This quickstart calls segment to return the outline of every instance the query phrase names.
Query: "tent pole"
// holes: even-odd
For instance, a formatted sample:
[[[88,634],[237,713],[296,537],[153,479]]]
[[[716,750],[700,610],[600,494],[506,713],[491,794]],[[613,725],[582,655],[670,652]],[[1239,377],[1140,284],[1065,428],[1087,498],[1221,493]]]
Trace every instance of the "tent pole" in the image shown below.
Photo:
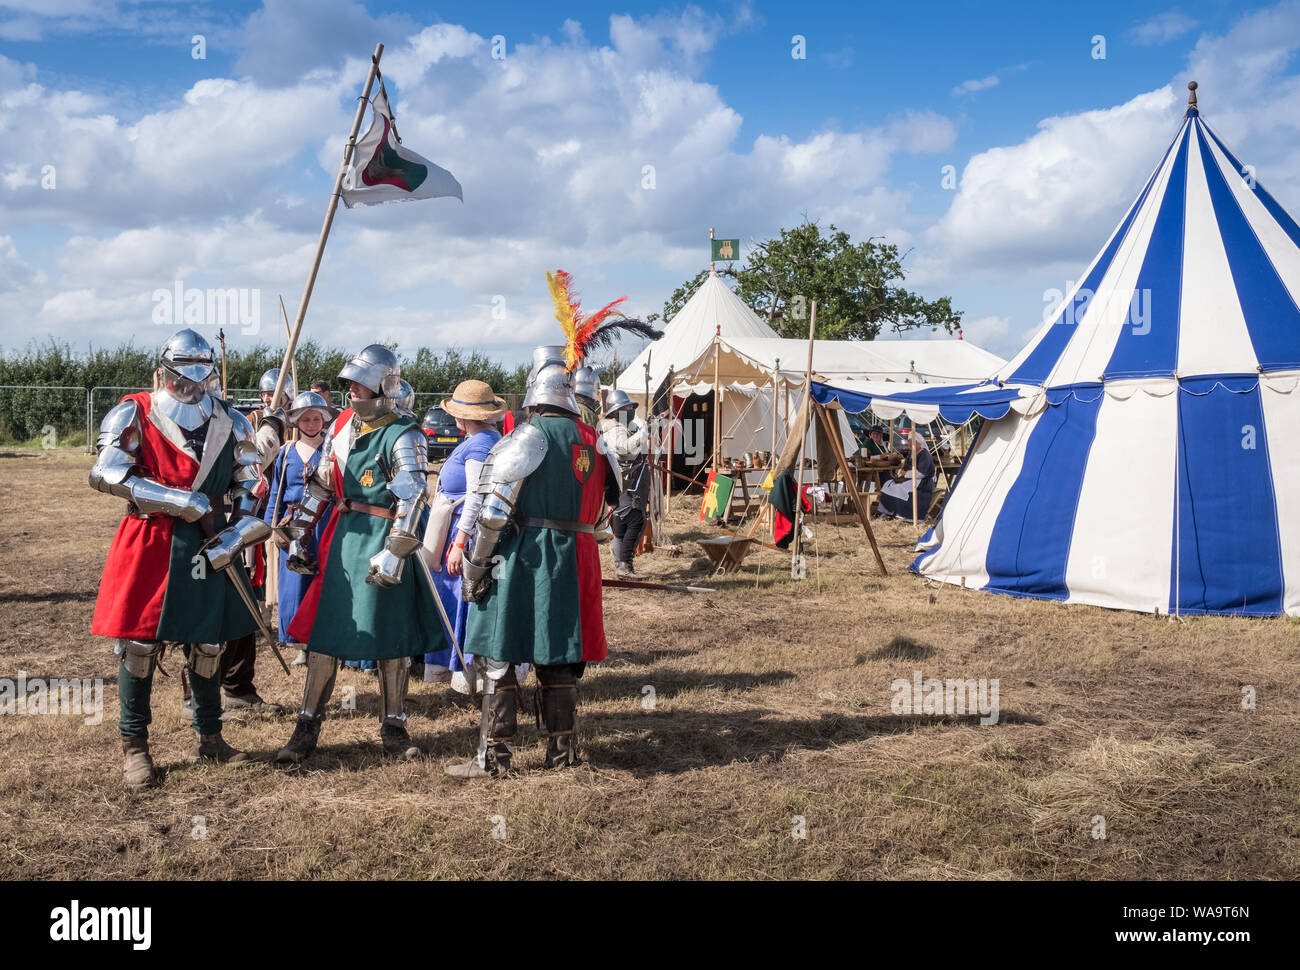
[[[836,460],[843,474],[855,508],[870,544],[882,577],[889,575],[869,521],[869,515],[864,505],[853,474],[849,466],[839,438],[835,433],[835,422],[831,421],[829,410],[819,404],[815,404],[817,411],[831,441]]]
[[[802,484],[807,438],[811,423],[811,372],[812,368],[817,301],[813,300],[811,304],[807,359],[805,378],[805,397],[797,420],[800,425],[800,436],[797,465],[796,492],[794,531],[792,546],[792,570],[800,555],[803,523],[802,502]]]
[[[715,473],[719,470],[719,459],[721,427],[721,414],[719,380],[719,354],[718,345],[720,337],[720,324],[717,324],[713,343],[714,361],[714,374],[713,387],[714,391],[713,418],[713,457],[712,462]]]
[[[342,183],[351,161],[358,133],[370,100],[370,96],[385,45],[376,44],[362,96],[358,101],[357,109],[341,163],[337,173],[311,267],[298,308],[294,325],[284,357],[272,399],[272,408],[279,404],[289,372],[322,259],[342,190]]]

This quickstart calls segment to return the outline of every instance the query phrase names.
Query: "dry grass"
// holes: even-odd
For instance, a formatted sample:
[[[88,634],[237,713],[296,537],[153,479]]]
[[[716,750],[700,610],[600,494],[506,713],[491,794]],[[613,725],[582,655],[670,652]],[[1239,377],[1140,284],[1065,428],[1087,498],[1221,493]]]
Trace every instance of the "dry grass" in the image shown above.
[[[684,555],[644,557],[638,566],[649,578],[717,586],[717,594],[690,597],[623,590],[605,592],[612,656],[584,679],[581,729],[588,766],[560,774],[540,770],[540,743],[530,725],[521,729],[521,773],[498,784],[460,785],[444,777],[440,767],[471,752],[478,714],[429,684],[412,690],[412,731],[430,757],[408,765],[385,762],[378,755],[375,682],[346,671],[339,682],[357,687],[357,712],[332,711],[320,752],[307,769],[192,767],[182,760],[193,736],[181,716],[176,678],[156,680],[153,747],[167,778],[162,789],[133,797],[120,788],[114,664],[107,642],[88,636],[96,586],[121,504],[86,489],[87,456],[11,452],[0,456],[0,676],[104,677],[106,718],[99,727],[68,717],[0,717],[0,877],[13,878],[937,878],[1295,878],[1300,872],[1300,763],[1296,745],[1300,659],[1296,621],[1206,618],[1184,622],[927,586],[904,571],[913,531],[899,522],[877,527],[892,575],[880,578],[853,522],[819,521],[809,580],[794,584],[785,558],[766,550],[750,556],[742,573],[709,580],[692,539],[706,535],[682,503],[671,533]],[[966,717],[897,716],[890,712],[891,681],[918,669],[939,678],[998,678],[1002,720],[987,728]],[[227,726],[229,741],[266,759],[288,738],[290,720],[248,716]],[[267,656],[258,666],[262,693],[289,706],[299,699],[302,673],[289,682]],[[1241,685],[1256,688],[1258,709],[1241,710]],[[806,818],[807,839],[791,838],[793,816]],[[1106,839],[1091,837],[1096,815],[1105,816]],[[641,707],[645,685],[655,688],[655,710]],[[491,838],[495,815],[504,818],[506,839]],[[205,819],[206,838],[192,838],[195,816]]]

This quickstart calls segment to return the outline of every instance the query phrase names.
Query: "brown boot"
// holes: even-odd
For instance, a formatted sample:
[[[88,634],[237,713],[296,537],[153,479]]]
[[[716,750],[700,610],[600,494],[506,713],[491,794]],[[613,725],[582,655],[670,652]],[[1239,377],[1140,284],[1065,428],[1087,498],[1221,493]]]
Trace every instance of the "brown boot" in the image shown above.
[[[199,735],[199,742],[193,750],[191,756],[192,761],[211,760],[221,763],[238,764],[247,762],[249,758],[246,753],[235,749],[227,744],[221,734],[217,733],[210,735]]]
[[[275,760],[276,764],[300,764],[313,753],[316,747],[321,729],[321,720],[312,717],[300,715],[297,720],[295,729],[288,743],[277,754]]]
[[[494,691],[483,695],[479,743],[476,755],[467,762],[444,767],[447,776],[462,780],[503,777],[510,772],[512,752],[509,742],[516,732],[517,718],[518,686],[511,671],[508,685],[493,684]]]
[[[423,753],[419,747],[413,742],[405,728],[397,725],[385,723],[381,727],[381,740],[385,754],[407,760],[412,760],[420,757]]]
[[[157,778],[146,738],[137,736],[122,738],[123,757],[123,784],[129,790],[142,790],[157,785]]]
[[[537,669],[539,678],[538,701],[540,720],[547,736],[545,766],[549,768],[577,766],[582,763],[577,752],[576,732],[577,682],[571,665],[539,665]]]

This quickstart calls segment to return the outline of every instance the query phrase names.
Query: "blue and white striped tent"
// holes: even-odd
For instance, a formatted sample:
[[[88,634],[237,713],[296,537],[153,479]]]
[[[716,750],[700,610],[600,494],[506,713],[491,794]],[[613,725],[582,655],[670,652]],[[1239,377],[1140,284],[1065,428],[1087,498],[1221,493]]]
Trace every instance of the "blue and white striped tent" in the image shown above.
[[[936,580],[1009,594],[1160,613],[1257,615],[1300,614],[1300,227],[1200,118],[1193,92],[1182,128],[1138,197],[1056,316],[994,377],[979,384],[900,393],[885,385],[817,384],[814,396],[858,412],[870,406],[887,417],[906,412],[920,422],[938,415],[957,423],[979,413],[988,419],[938,524],[921,539],[913,570]]]

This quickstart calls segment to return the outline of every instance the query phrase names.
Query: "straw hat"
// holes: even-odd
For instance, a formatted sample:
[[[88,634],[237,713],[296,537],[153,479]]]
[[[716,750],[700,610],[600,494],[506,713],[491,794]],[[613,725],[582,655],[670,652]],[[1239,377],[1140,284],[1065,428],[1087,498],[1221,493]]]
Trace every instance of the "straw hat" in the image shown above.
[[[443,400],[440,405],[444,411],[453,416],[465,419],[488,422],[503,415],[506,409],[505,401],[497,397],[487,383],[477,380],[468,380],[460,383],[456,388],[451,397]]]

